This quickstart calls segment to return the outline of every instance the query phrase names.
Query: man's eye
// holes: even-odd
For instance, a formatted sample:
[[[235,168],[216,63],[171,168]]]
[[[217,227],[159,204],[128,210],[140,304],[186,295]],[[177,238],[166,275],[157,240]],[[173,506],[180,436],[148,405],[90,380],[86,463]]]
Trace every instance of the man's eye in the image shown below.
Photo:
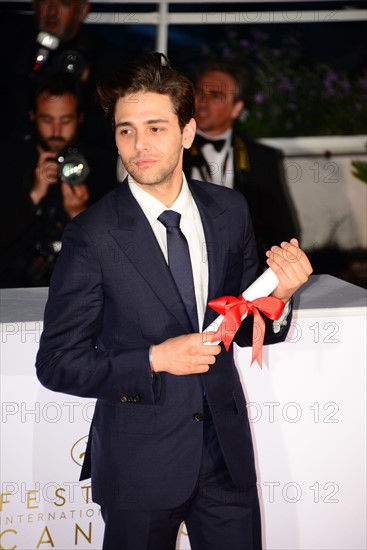
[[[157,127],[151,127],[151,131],[154,133],[158,133],[162,131],[164,129]]]
[[[223,93],[219,92],[215,92],[211,94],[212,98],[216,100],[223,101],[224,101],[225,97],[225,95]]]

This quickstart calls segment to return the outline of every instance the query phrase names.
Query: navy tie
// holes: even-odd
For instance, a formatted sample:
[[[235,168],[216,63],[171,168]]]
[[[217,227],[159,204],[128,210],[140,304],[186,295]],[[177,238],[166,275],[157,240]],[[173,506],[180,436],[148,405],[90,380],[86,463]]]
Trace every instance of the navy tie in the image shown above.
[[[198,323],[195,293],[192,269],[188,245],[187,241],[179,226],[181,215],[173,210],[166,210],[157,218],[166,228],[167,234],[168,264],[194,329],[197,333],[198,329]]]

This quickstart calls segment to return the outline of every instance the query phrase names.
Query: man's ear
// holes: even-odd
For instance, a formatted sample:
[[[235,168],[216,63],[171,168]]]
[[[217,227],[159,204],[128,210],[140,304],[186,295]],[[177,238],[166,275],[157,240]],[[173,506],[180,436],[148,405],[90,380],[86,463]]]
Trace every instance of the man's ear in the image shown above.
[[[86,83],[88,82],[90,75],[90,68],[91,67],[87,66],[83,69],[81,76],[80,77],[81,82]]]
[[[79,18],[80,22],[83,22],[89,13],[91,6],[92,5],[88,2],[84,2],[81,7],[80,14]]]
[[[193,141],[194,141],[196,130],[196,122],[194,118],[191,118],[189,122],[187,123],[183,129],[183,138],[182,142],[183,146],[185,149],[189,149],[191,146]]]
[[[35,118],[35,114],[33,110],[29,110],[28,113],[29,117],[32,122],[34,122]]]
[[[235,103],[232,110],[232,116],[233,120],[237,119],[243,110],[245,106],[245,102],[243,100],[239,100],[235,102]]]

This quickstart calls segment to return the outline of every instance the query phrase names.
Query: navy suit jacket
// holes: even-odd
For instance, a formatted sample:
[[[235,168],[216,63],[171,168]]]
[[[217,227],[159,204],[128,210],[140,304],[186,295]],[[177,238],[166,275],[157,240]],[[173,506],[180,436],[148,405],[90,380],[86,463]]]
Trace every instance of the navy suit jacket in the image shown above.
[[[203,375],[177,376],[165,372],[152,376],[148,356],[149,346],[193,331],[163,255],[148,221],[125,182],[69,223],[64,232],[62,251],[52,278],[45,314],[44,327],[36,364],[39,381],[51,390],[97,399],[86,456],[81,478],[92,476],[93,500],[103,505],[138,509],[171,508],[183,503],[192,493],[198,476],[202,448],[203,424],[195,413],[203,412],[203,394],[205,390],[228,469],[235,484],[242,490],[256,482],[253,450],[244,394],[234,362],[232,346],[228,353],[223,349],[213,366]],[[196,181],[188,183],[201,215],[208,253],[202,261],[208,261],[209,273],[208,300],[225,295],[238,295],[254,281],[257,265],[252,226],[245,199],[239,193],[214,185]],[[249,345],[251,341],[252,318],[243,322],[236,340],[241,345]],[[268,322],[266,343],[284,340],[287,329],[275,336]],[[207,307],[203,326],[209,325],[218,315]]]

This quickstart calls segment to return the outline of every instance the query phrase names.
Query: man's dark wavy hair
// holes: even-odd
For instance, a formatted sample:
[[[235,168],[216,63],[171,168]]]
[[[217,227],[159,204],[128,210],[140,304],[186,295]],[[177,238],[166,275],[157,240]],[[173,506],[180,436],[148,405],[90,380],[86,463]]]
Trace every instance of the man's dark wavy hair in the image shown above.
[[[195,97],[193,84],[188,78],[172,67],[166,56],[160,52],[153,54],[146,54],[130,62],[112,74],[97,85],[97,95],[102,108],[111,121],[114,129],[114,117],[116,102],[125,96],[140,93],[155,93],[170,96],[174,112],[177,116],[181,132],[184,127],[195,114]]]
[[[40,78],[33,86],[30,94],[29,107],[31,110],[35,111],[37,106],[37,101],[40,95],[45,92],[51,96],[59,96],[70,95],[75,97],[77,102],[77,107],[78,113],[83,112],[83,100],[82,89],[80,83],[73,75],[63,72],[55,72],[53,73],[47,73]]]

